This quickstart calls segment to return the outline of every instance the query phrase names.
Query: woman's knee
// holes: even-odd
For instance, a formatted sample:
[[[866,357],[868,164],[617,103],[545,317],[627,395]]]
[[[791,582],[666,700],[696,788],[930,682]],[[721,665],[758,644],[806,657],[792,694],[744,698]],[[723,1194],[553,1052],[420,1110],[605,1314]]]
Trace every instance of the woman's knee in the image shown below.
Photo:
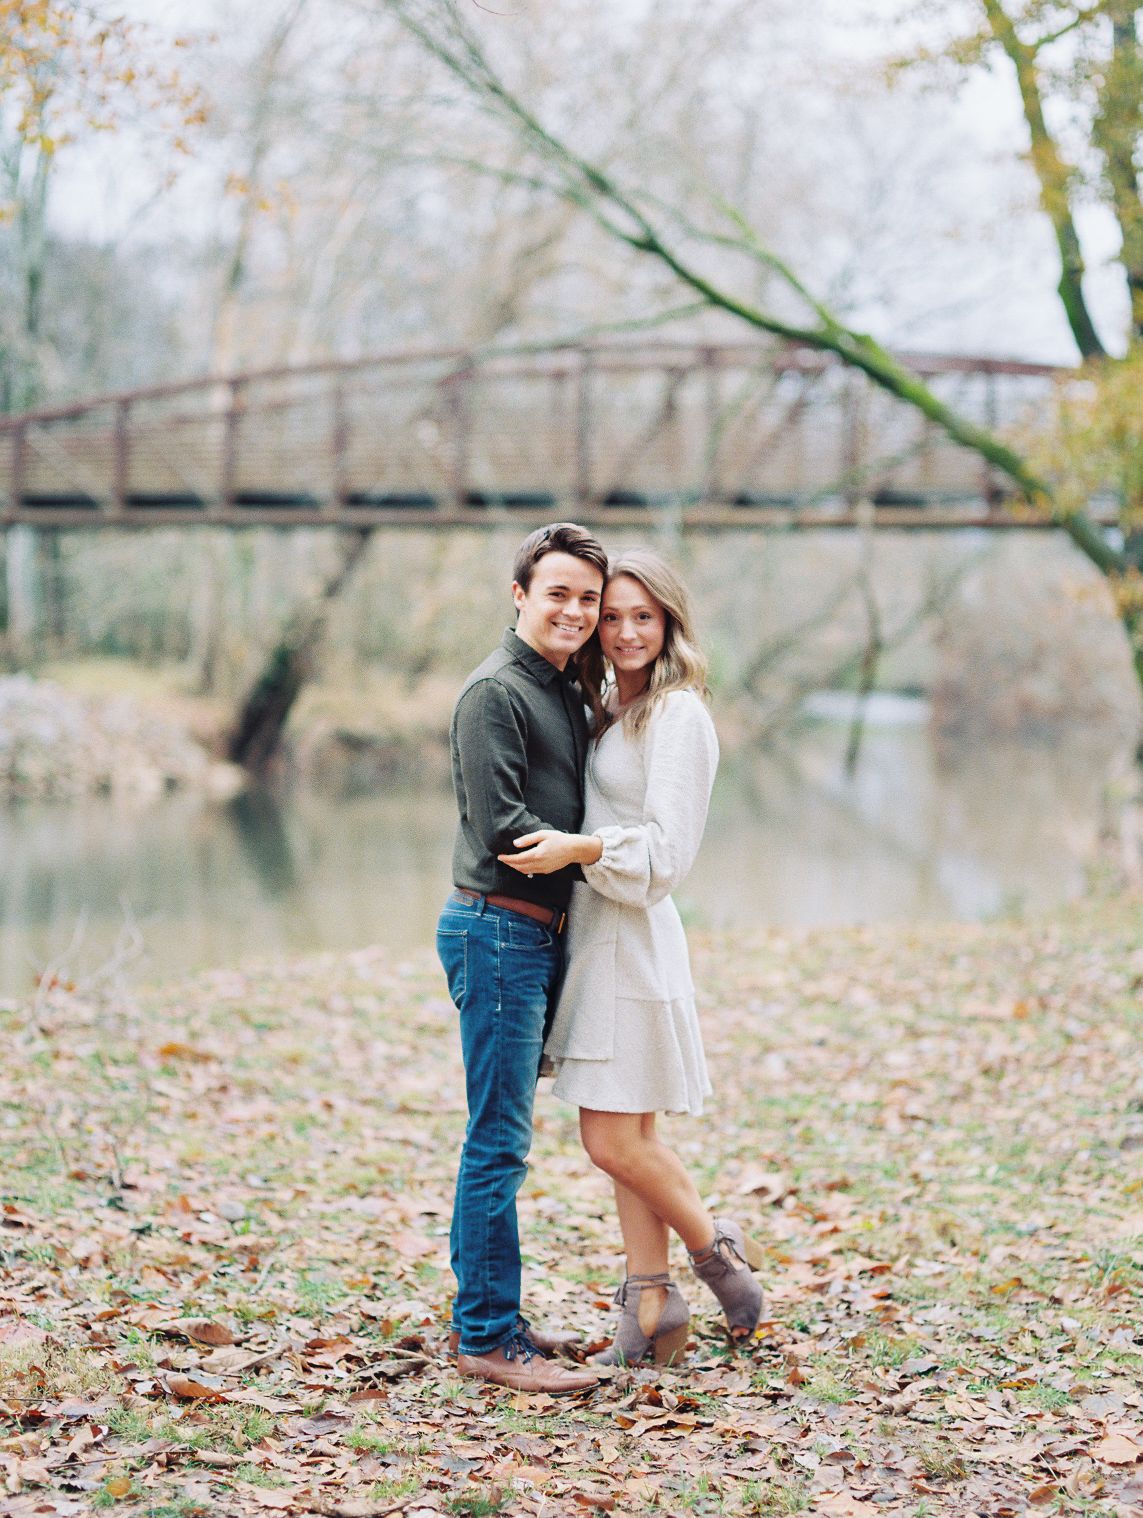
[[[594,1164],[613,1179],[621,1183],[628,1182],[640,1174],[644,1147],[639,1130],[637,1117],[633,1122],[627,1114],[613,1116],[624,1118],[622,1122],[605,1121],[581,1123],[581,1135],[586,1152]]]
[[[594,1165],[609,1174],[614,1160],[614,1147],[608,1135],[599,1129],[585,1127],[581,1135],[585,1151]]]
[[[614,1120],[627,1115],[592,1113],[581,1113],[581,1138],[586,1152],[594,1165],[613,1177],[619,1178],[629,1162],[630,1135],[625,1130],[630,1125]]]

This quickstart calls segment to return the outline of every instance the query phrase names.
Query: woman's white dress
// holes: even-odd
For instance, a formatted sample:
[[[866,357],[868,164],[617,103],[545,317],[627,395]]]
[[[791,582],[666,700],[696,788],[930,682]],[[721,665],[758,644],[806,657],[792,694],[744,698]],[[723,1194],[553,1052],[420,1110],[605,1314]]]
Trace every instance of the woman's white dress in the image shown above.
[[[596,833],[604,843],[601,860],[583,870],[586,883],[576,883],[569,912],[566,974],[546,1049],[556,1067],[555,1094],[575,1105],[601,1111],[700,1113],[710,1087],[696,1010],[685,933],[670,894],[690,871],[702,838],[718,756],[715,728],[699,695],[679,690],[660,699],[644,732],[632,739],[621,722],[607,729],[590,750],[586,768],[584,832]]]

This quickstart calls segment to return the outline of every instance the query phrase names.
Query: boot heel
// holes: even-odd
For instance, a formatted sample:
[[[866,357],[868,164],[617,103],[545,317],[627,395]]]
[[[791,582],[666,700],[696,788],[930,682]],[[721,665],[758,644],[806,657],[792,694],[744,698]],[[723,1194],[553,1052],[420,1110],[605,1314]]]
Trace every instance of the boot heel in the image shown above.
[[[614,1300],[623,1308],[611,1347],[592,1358],[591,1364],[611,1366],[636,1366],[652,1358],[657,1365],[671,1364],[682,1358],[688,1334],[690,1314],[685,1301],[666,1273],[630,1276],[621,1285]],[[638,1324],[638,1308],[643,1289],[666,1288],[666,1295],[655,1330],[649,1337]]]
[[[652,1341],[654,1350],[654,1364],[661,1366],[670,1366],[683,1357],[689,1333],[689,1323],[685,1323],[665,1333],[655,1335]]]
[[[752,1269],[757,1270],[761,1268],[765,1261],[765,1256],[761,1245],[753,1238],[747,1235],[743,1239],[743,1253],[747,1263]]]

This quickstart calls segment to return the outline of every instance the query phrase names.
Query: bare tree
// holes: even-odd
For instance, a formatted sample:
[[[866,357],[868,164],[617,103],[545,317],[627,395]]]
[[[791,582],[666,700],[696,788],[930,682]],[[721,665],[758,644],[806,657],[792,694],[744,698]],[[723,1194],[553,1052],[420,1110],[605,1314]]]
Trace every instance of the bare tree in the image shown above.
[[[521,171],[498,164],[470,163],[471,171],[524,182],[576,207],[611,240],[662,266],[710,308],[778,337],[832,354],[926,418],[959,445],[971,449],[1006,476],[1020,492],[1050,511],[1084,554],[1116,585],[1134,569],[1129,553],[1109,541],[1082,506],[1059,510],[1050,481],[1038,473],[1028,457],[1009,441],[954,409],[869,334],[855,329],[812,290],[798,271],[763,239],[740,210],[723,197],[712,195],[706,215],[695,216],[671,199],[634,187],[552,128],[504,78],[459,0],[377,0],[474,100],[532,153],[529,169]],[[1137,673],[1143,686],[1143,643],[1138,613],[1121,603],[1121,619],[1133,647]],[[761,270],[768,276],[762,300],[752,291],[748,272]],[[1103,15],[1116,0],[1092,7]]]
[[[178,146],[187,127],[202,120],[198,95],[148,53],[148,30],[118,14],[106,14],[97,0],[40,0],[35,4],[0,0],[0,254],[0,362],[0,412],[28,410],[42,395],[53,355],[46,333],[44,292],[48,260],[48,207],[57,157],[83,132],[112,129],[140,105],[154,113],[156,128]],[[55,537],[26,527],[12,530],[6,555],[8,656],[23,663],[32,655],[43,619],[45,587],[50,600],[58,584],[58,544]],[[49,633],[55,630],[59,607],[53,603],[47,620]]]

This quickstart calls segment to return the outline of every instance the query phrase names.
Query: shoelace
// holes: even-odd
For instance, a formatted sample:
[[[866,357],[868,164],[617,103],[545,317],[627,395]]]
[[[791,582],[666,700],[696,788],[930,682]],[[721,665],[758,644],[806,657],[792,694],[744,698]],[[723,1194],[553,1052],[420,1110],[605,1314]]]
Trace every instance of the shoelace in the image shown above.
[[[528,1337],[526,1331],[517,1331],[503,1347],[503,1353],[505,1361],[513,1361],[519,1358],[526,1364],[530,1359],[537,1356],[541,1353]]]
[[[720,1234],[716,1242],[716,1250],[723,1260],[733,1269],[747,1265],[746,1259],[739,1251],[732,1238],[725,1234]],[[738,1261],[737,1266],[732,1262]]]
[[[703,1266],[717,1260],[729,1271],[736,1271],[740,1266],[747,1266],[747,1261],[739,1252],[732,1237],[718,1229],[714,1242],[707,1250],[691,1256],[692,1262],[695,1266]]]

